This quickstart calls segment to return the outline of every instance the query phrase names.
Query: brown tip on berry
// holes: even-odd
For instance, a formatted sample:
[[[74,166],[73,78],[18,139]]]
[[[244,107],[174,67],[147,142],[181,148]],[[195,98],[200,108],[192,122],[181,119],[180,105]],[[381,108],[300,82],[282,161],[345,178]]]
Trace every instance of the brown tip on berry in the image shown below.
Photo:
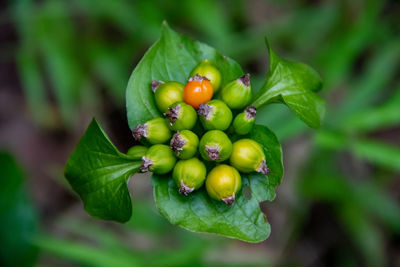
[[[208,80],[209,82],[209,79],[205,77],[198,74],[194,75],[193,77],[189,78],[189,82],[193,81],[197,81],[202,82],[204,80]]]
[[[174,122],[178,119],[179,119],[179,112],[181,105],[182,104],[179,104],[173,107],[169,107],[168,109],[169,111],[168,113],[164,113],[164,116],[170,119],[170,125],[172,126]]]
[[[149,171],[151,166],[153,165],[153,161],[149,159],[144,156],[142,158],[142,163],[140,167],[140,171],[143,172],[147,172]]]
[[[268,170],[267,165],[265,159],[263,159],[256,171],[265,175],[267,175],[269,172],[269,168]]]
[[[254,119],[256,116],[257,110],[254,106],[250,106],[246,108],[245,111],[245,115],[248,120]]]
[[[152,90],[154,93],[160,85],[164,83],[163,81],[159,81],[153,80],[151,84]]]
[[[198,113],[199,115],[203,115],[204,116],[206,120],[210,120],[210,117],[212,113],[213,107],[213,106],[206,104],[200,104],[199,106]]]
[[[136,140],[134,141],[139,141],[144,135],[146,138],[147,132],[147,128],[145,124],[141,125],[136,126],[132,132],[133,138]]]
[[[222,198],[222,201],[224,201],[226,205],[230,206],[233,205],[233,204],[235,200],[235,194],[232,194],[234,195],[224,198]]]
[[[238,78],[238,81],[245,85],[247,87],[251,86],[250,85],[250,74],[248,73],[242,76],[243,77]]]
[[[194,188],[192,188],[183,183],[183,182],[182,180],[180,185],[179,192],[179,193],[184,195],[187,196],[189,194],[194,191]]]
[[[185,139],[182,138],[179,131],[178,132],[174,134],[173,139],[172,137],[171,142],[170,144],[173,151],[177,152],[178,155],[181,153],[179,152],[183,150],[183,146],[187,144],[186,143]]]
[[[207,146],[206,144],[205,148],[208,155],[211,161],[212,160],[219,160],[221,159],[219,151],[220,151],[220,147],[218,146]]]

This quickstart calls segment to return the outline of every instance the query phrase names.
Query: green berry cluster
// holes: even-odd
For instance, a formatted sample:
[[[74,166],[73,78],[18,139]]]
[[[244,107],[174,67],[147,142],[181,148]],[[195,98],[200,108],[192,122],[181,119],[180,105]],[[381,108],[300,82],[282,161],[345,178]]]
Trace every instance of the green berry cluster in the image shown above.
[[[180,194],[187,195],[205,185],[206,190],[211,198],[224,201],[228,205],[233,205],[235,196],[241,187],[241,173],[259,172],[266,175],[268,170],[263,149],[256,141],[246,138],[240,139],[232,143],[229,135],[245,135],[249,133],[254,125],[256,114],[256,108],[248,105],[252,97],[250,81],[250,75],[246,74],[228,83],[220,91],[221,74],[215,65],[209,60],[204,60],[197,65],[191,73],[191,77],[205,79],[213,86],[214,98],[198,105],[198,99],[191,101],[184,92],[188,86],[175,81],[152,81],[151,85],[156,105],[164,117],[158,117],[136,127],[132,132],[134,139],[145,144],[152,144],[149,148],[145,146],[133,146],[126,154],[134,159],[142,159],[140,170],[144,172],[148,171],[161,175],[171,172]],[[195,79],[189,78],[188,83]]]

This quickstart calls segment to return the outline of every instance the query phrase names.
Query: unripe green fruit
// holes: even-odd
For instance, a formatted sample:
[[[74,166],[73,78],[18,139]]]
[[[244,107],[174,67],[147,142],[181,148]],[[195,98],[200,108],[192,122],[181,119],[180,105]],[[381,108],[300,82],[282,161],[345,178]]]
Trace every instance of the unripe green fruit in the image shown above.
[[[176,133],[175,133],[171,140],[170,145],[176,156],[181,159],[187,159],[191,158],[196,154],[199,142],[197,135],[192,132],[188,130],[183,130]]]
[[[250,101],[252,97],[252,94],[250,82],[250,74],[246,74],[241,77],[231,82],[224,86],[221,92],[221,96],[223,101],[232,109],[240,109],[245,107]]]
[[[148,148],[144,146],[136,145],[137,146],[132,146],[127,152],[126,154],[131,158],[134,160],[138,160],[142,159],[142,158],[145,154],[147,152]]]
[[[204,60],[198,64],[192,71],[190,75],[190,77],[192,77],[197,74],[201,76],[206,77],[211,83],[213,87],[214,93],[214,94],[219,90],[221,82],[221,75],[220,71],[216,68],[214,64],[208,60]]]
[[[219,130],[213,130],[205,133],[200,141],[199,148],[200,153],[203,158],[208,161],[212,161],[221,162],[229,158],[231,154],[232,150],[232,143],[227,135],[223,132]]]
[[[152,144],[159,144],[167,142],[171,137],[172,135],[171,130],[169,129],[167,120],[163,118],[158,117],[151,120],[142,125],[138,125],[132,132],[133,137],[137,141],[141,140],[142,137],[144,137]]]
[[[229,127],[232,120],[232,112],[226,104],[220,100],[214,100],[209,101],[205,104],[201,104],[199,107],[198,112],[201,122],[203,126],[206,130],[225,130]]]
[[[156,103],[159,110],[164,113],[164,112],[168,112],[168,107],[169,107],[177,102],[179,102],[183,101],[183,99],[184,85],[181,83],[173,81],[168,82],[156,81],[152,81],[152,89],[154,93]]]
[[[265,155],[263,150],[260,144],[253,140],[249,139],[242,139],[233,143],[233,147],[232,152],[230,159],[231,165],[238,169],[238,170],[242,172],[247,173],[255,171],[264,174],[268,174],[269,171],[266,164]]]
[[[206,182],[206,189],[210,197],[217,200],[222,200],[228,205],[232,205],[234,202],[236,193],[240,190],[241,186],[241,177],[238,171],[234,168],[228,165],[223,164],[217,166],[211,170],[207,177]]]
[[[175,167],[176,159],[172,151],[169,146],[161,144],[157,144],[150,147],[145,154],[142,159],[142,164],[139,169],[143,172],[149,171],[155,174],[165,174],[169,172]]]
[[[195,109],[191,106],[187,104],[184,102],[178,102],[168,108],[169,112],[164,114],[168,119],[169,117],[170,125],[171,129],[175,131],[182,130],[189,130],[193,128],[197,121],[197,115]]]
[[[235,132],[236,133],[240,135],[245,135],[249,133],[252,129],[255,123],[256,112],[256,108],[254,106],[250,106],[246,108],[244,112],[238,114],[235,118],[233,122],[233,128]]]
[[[203,185],[206,178],[206,168],[203,162],[196,158],[192,158],[185,160],[179,160],[175,166],[173,172],[173,178],[175,182],[179,188],[179,193],[182,194],[187,195],[193,191],[200,188]]]

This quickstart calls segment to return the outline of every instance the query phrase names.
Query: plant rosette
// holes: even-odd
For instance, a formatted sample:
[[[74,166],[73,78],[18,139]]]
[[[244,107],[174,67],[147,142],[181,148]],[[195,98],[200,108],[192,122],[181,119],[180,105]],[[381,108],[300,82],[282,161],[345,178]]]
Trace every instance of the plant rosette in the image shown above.
[[[254,123],[253,113],[269,104],[280,103],[285,105],[310,127],[316,128],[320,127],[324,111],[324,101],[316,94],[321,88],[322,82],[317,72],[305,64],[281,59],[266,42],[269,54],[269,70],[264,83],[253,98],[248,76],[244,74],[239,64],[229,57],[222,55],[212,47],[175,32],[164,21],[161,38],[150,47],[132,73],[126,91],[126,101],[128,124],[135,138],[146,146],[134,146],[126,154],[119,152],[94,118],[68,160],[65,170],[65,175],[72,188],[80,197],[88,214],[99,219],[111,220],[123,223],[135,218],[132,214],[132,202],[127,185],[128,180],[137,172],[152,171],[153,193],[157,210],[171,223],[192,231],[212,233],[249,242],[260,242],[269,237],[270,227],[266,215],[261,211],[259,203],[274,200],[276,187],[282,182],[283,170],[281,146],[275,134],[264,125]],[[179,120],[182,110],[174,109],[167,115],[170,121],[163,118],[163,113],[167,113],[178,103],[189,105],[197,109],[211,100],[214,92],[213,86],[218,87],[228,103],[222,99],[229,108],[240,109],[250,105],[255,110],[246,110],[236,116],[234,122],[217,121],[211,116],[206,127],[212,129],[231,124],[227,133],[217,130],[205,132],[194,110],[186,111],[194,118],[184,119],[171,128],[171,118]],[[224,137],[222,142],[217,138],[213,131],[221,132]],[[251,192],[250,197],[243,195],[244,186]],[[236,101],[242,95],[246,101]],[[193,158],[199,153],[203,158]],[[207,113],[203,108],[199,114]],[[183,158],[177,163],[177,156]],[[180,130],[179,134],[170,131]]]

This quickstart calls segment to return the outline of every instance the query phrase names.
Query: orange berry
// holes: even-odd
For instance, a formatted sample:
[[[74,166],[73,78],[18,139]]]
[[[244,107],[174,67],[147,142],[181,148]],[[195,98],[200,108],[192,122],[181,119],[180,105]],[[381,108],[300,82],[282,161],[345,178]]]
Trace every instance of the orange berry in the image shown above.
[[[213,87],[210,81],[205,77],[199,76],[201,75],[196,74],[195,76],[191,77],[185,86],[184,91],[184,102],[185,102],[190,105],[196,109],[198,109],[200,104],[204,104],[210,100],[212,100],[211,99],[213,95]]]

